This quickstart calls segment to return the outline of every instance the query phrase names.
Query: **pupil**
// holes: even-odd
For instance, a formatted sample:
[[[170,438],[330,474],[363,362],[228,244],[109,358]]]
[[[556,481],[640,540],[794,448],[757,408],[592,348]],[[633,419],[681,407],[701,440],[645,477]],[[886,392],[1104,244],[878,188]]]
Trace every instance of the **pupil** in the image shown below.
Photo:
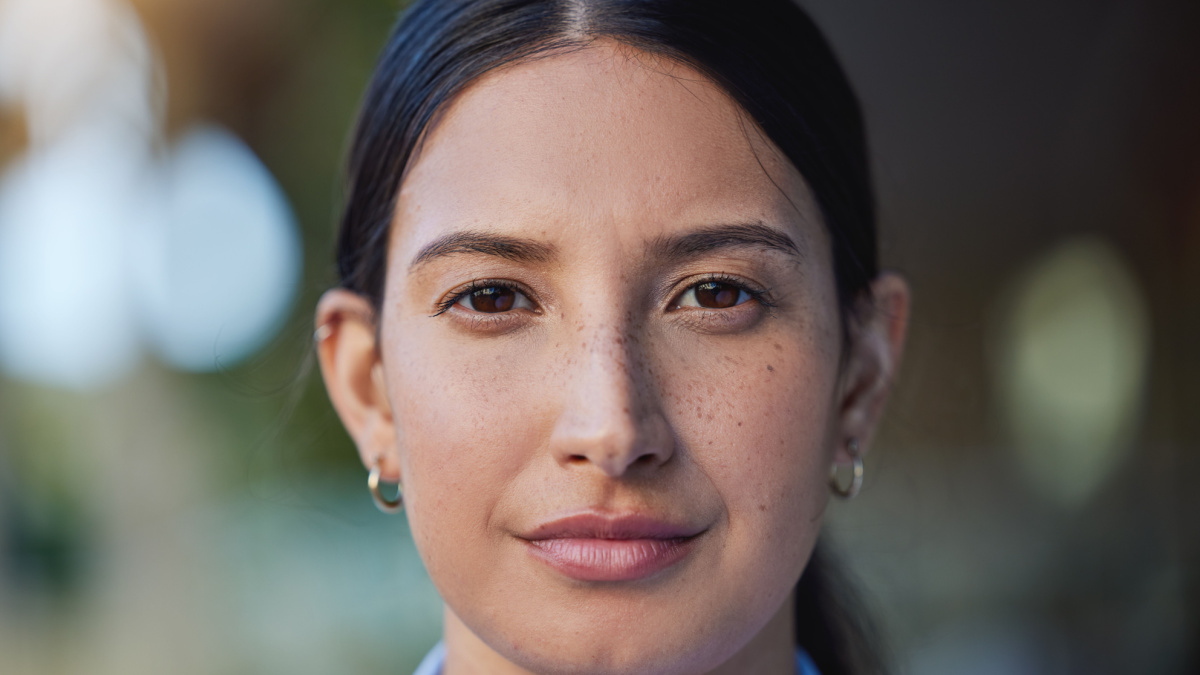
[[[512,308],[515,303],[515,292],[510,289],[498,287],[490,287],[476,291],[472,295],[472,306],[476,311],[488,313],[504,312]]]
[[[729,284],[714,282],[707,282],[698,286],[695,292],[698,304],[702,307],[709,308],[725,308],[734,306],[741,290]]]

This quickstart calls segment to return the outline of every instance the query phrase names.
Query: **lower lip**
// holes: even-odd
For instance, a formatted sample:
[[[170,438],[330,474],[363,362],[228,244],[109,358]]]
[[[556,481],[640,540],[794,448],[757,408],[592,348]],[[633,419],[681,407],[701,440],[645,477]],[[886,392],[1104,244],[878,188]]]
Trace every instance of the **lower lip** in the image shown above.
[[[630,539],[564,538],[537,540],[527,540],[532,554],[566,576],[581,581],[597,582],[608,581],[630,581],[644,579],[676,564],[689,554],[695,537],[670,539]]]

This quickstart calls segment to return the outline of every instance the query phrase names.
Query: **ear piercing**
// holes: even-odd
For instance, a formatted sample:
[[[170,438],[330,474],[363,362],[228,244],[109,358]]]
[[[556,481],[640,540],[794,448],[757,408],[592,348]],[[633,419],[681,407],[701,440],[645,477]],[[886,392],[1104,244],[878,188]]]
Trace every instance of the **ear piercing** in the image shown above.
[[[847,452],[853,457],[853,474],[851,482],[845,489],[840,486],[837,477],[837,465],[835,464],[831,467],[830,484],[832,492],[840,498],[848,500],[854,498],[859,492],[862,486],[864,471],[864,463],[861,456],[857,439],[850,437],[846,445]]]
[[[398,483],[396,497],[391,500],[387,499],[382,493],[379,486],[380,482],[381,472],[380,462],[376,461],[372,467],[368,479],[368,488],[377,507],[384,513],[393,514],[400,512],[403,508],[403,493],[402,488]]]

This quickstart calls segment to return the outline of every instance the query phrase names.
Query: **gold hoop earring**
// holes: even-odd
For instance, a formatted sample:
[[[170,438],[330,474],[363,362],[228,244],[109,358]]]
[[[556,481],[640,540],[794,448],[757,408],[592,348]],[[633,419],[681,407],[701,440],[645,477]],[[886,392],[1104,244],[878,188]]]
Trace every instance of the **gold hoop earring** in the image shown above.
[[[381,469],[380,465],[377,461],[373,466],[368,477],[368,488],[377,507],[383,512],[389,514],[394,514],[400,512],[403,508],[403,494],[400,485],[397,486],[397,495],[394,500],[389,500],[383,496],[379,486],[381,475]]]
[[[846,500],[853,499],[859,492],[862,486],[864,471],[864,463],[859,451],[858,439],[850,438],[847,442],[847,451],[853,457],[852,480],[849,486],[842,488],[839,484],[837,478],[837,466],[836,462],[831,468],[830,483],[832,492],[839,497]]]

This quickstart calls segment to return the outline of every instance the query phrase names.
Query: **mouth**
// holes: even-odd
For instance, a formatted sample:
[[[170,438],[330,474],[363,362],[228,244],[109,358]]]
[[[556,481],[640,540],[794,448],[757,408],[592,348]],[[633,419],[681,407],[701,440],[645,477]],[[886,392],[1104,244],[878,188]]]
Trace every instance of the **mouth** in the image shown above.
[[[704,528],[676,524],[642,515],[611,515],[584,513],[550,521],[518,537],[525,542],[531,555],[567,577],[580,581],[595,582],[633,581],[647,578],[680,563],[692,551],[695,540],[704,532]]]

